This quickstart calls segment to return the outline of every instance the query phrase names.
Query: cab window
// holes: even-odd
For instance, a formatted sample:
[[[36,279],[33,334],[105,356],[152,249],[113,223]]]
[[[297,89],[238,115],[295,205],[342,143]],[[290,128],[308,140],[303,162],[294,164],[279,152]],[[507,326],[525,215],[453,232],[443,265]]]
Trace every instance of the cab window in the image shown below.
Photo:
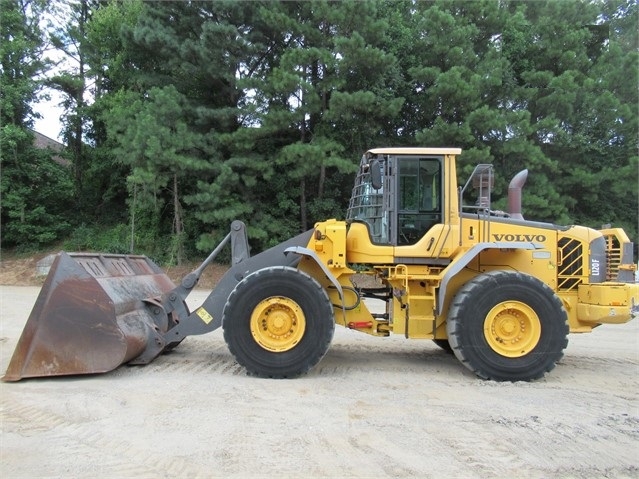
[[[399,166],[398,191],[398,244],[402,245],[415,244],[434,225],[441,222],[441,161],[437,158],[403,158]]]

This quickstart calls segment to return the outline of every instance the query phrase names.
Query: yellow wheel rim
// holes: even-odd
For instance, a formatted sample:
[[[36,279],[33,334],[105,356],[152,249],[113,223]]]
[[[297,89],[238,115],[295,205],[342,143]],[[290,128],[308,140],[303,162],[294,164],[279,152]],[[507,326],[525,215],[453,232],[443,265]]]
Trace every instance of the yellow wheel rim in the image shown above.
[[[490,310],[484,322],[484,335],[492,350],[503,356],[513,358],[524,356],[532,351],[538,343],[541,336],[541,324],[539,318],[533,309],[523,303],[516,301],[507,301],[498,304]]]
[[[260,346],[269,351],[276,352],[286,352],[296,346],[304,335],[306,323],[304,314],[299,305],[291,299],[279,296],[274,296],[263,300],[255,307],[251,316],[250,327],[253,337]]]

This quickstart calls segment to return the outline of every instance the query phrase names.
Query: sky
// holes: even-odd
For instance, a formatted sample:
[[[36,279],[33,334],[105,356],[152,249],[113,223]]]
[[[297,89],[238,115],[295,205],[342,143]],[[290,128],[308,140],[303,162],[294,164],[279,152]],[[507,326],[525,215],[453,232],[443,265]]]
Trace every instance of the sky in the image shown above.
[[[60,135],[62,127],[59,119],[63,112],[62,108],[57,105],[63,100],[59,93],[53,90],[49,90],[48,92],[51,97],[51,100],[45,101],[41,101],[33,106],[34,111],[42,115],[42,119],[37,119],[34,123],[34,130],[56,141],[62,141]]]
[[[62,127],[60,121],[60,117],[64,111],[59,105],[62,101],[62,95],[54,89],[48,88],[44,88],[40,93],[46,93],[52,98],[48,101],[42,100],[36,104],[32,104],[33,110],[41,115],[42,119],[36,119],[34,123],[34,130],[56,141],[62,141],[60,135]],[[39,23],[40,27],[43,32],[48,32],[53,28],[64,30],[70,15],[70,5],[66,2],[57,2],[55,8],[55,12],[47,12],[39,18]],[[46,73],[50,76],[60,70],[69,69],[69,57],[49,43],[45,51],[46,59],[55,62],[56,66],[50,71]]]

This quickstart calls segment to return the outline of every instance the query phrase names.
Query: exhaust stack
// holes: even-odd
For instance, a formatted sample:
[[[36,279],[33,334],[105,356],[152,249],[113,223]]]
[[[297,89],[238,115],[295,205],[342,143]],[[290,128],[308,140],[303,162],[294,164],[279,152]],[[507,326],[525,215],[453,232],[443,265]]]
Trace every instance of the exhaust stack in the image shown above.
[[[522,199],[522,189],[526,181],[528,174],[528,170],[524,169],[514,176],[509,184],[508,193],[508,212],[511,218],[523,220],[522,209],[521,205]]]

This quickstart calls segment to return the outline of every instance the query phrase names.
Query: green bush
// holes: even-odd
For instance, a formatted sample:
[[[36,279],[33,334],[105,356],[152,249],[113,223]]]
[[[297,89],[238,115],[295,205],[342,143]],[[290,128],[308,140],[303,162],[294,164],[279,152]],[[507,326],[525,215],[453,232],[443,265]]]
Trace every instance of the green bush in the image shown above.
[[[116,254],[125,254],[130,253],[130,230],[128,226],[124,224],[118,224],[110,227],[96,226],[90,226],[85,224],[81,224],[73,230],[71,235],[64,244],[65,249],[71,251],[78,251],[101,252]]]

